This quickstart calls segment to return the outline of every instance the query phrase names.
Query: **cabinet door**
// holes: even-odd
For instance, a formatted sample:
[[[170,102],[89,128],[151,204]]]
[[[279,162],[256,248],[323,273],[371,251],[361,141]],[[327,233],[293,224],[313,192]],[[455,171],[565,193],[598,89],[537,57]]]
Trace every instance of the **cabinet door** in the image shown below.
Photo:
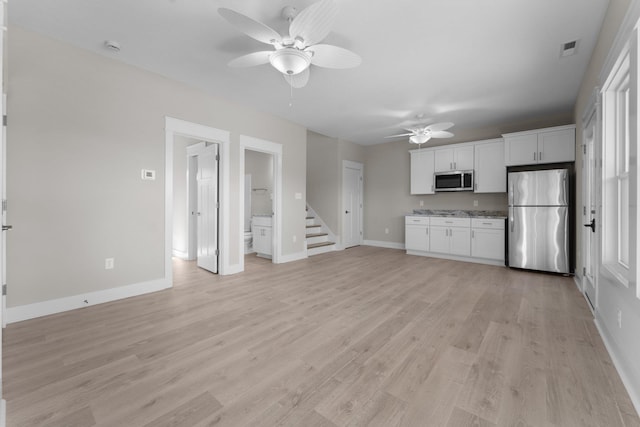
[[[456,255],[469,256],[471,253],[471,232],[470,228],[459,228],[455,227],[449,229],[450,239],[450,253]]]
[[[253,226],[253,247],[254,251],[260,254],[267,255],[272,255],[272,238],[271,227],[259,226]]]
[[[480,258],[484,258],[498,260],[504,262],[505,254],[505,237],[503,229],[472,229],[471,250],[471,256]]]
[[[411,167],[410,194],[434,194],[434,150],[416,150],[411,152]]]
[[[453,153],[453,170],[472,170],[474,167],[474,147],[471,145],[467,146],[454,148]]]
[[[444,148],[442,149],[434,149],[435,157],[435,172],[446,172],[454,169],[454,148]]]
[[[538,134],[529,134],[527,135],[511,136],[505,138],[505,161],[507,166],[533,164],[537,163],[538,155],[537,151],[538,145]]]
[[[506,192],[506,170],[504,158],[504,141],[487,143],[475,145],[474,190],[477,193],[502,193]]]
[[[429,251],[429,230],[428,226],[422,225],[409,225],[409,224],[405,226],[405,248],[408,252],[410,250],[421,251]]]
[[[430,251],[433,252],[445,253],[449,253],[449,239],[448,232],[449,228],[440,226],[432,226],[429,228],[430,234]]]
[[[565,129],[563,130],[553,131],[540,133],[538,136],[538,163],[550,163],[575,161],[575,129]]]

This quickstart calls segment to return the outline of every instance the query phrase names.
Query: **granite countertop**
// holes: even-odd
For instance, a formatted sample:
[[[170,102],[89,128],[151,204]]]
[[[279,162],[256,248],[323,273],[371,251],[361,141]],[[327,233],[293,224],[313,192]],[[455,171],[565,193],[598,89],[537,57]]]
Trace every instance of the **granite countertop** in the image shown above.
[[[447,210],[425,209],[414,209],[412,214],[407,214],[407,216],[429,216],[452,217],[456,217],[487,218],[498,218],[503,219],[508,217],[507,212],[505,211],[476,210]]]

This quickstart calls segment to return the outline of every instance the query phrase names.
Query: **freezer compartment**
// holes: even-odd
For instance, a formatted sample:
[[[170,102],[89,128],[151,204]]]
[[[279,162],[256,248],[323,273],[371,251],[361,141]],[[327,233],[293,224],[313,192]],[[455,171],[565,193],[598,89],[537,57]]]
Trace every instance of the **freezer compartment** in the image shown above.
[[[519,268],[569,274],[569,267],[568,207],[561,206],[559,207],[509,207],[508,237],[509,258],[509,266]]]
[[[521,172],[511,172],[508,174],[509,202],[509,206],[561,206],[569,204],[568,177],[568,171],[565,169],[556,169],[552,170],[545,170]]]

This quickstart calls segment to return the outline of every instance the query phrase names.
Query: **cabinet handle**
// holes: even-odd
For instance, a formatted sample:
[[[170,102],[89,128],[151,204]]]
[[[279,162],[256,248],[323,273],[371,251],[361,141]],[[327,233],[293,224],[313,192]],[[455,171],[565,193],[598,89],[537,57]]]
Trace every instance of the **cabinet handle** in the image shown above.
[[[539,152],[538,159],[538,161],[542,161],[542,152]]]
[[[473,238],[475,238],[475,233],[472,229],[471,236]]]
[[[428,235],[429,231],[429,230],[430,229],[426,228],[425,227],[426,235]]]
[[[454,170],[457,169],[457,164],[455,161],[453,164],[453,168]]]
[[[477,182],[475,182],[474,185],[474,191],[478,190],[477,189]]]
[[[535,162],[537,159],[537,152],[532,153],[534,154],[533,159]]]

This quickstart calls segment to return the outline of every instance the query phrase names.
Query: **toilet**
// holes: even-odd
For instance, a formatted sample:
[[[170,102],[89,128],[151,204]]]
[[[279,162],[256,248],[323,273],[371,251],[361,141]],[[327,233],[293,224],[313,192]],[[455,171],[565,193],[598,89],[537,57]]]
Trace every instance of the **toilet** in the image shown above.
[[[245,230],[244,233],[244,252],[245,254],[249,254],[254,252],[252,246],[252,233],[249,229],[249,231]]]

